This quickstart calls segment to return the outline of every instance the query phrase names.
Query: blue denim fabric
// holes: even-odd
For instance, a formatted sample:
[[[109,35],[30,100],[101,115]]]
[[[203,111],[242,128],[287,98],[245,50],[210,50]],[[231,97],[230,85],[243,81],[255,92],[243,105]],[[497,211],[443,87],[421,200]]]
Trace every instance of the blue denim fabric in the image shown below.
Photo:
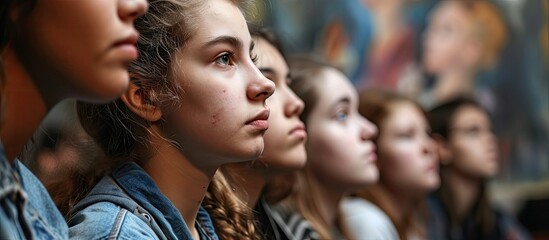
[[[15,164],[12,168],[6,158],[2,144],[0,142],[0,239],[68,239],[68,228],[63,217],[57,209],[44,186],[27,168],[18,161]]]
[[[110,175],[106,176],[94,187],[90,193],[71,210],[69,224],[70,237],[76,239],[188,239],[192,239],[190,232],[177,208],[163,195],[150,177],[143,169],[133,162],[127,162],[114,169]],[[217,239],[209,214],[204,209],[200,209],[197,218],[197,222],[201,239]]]

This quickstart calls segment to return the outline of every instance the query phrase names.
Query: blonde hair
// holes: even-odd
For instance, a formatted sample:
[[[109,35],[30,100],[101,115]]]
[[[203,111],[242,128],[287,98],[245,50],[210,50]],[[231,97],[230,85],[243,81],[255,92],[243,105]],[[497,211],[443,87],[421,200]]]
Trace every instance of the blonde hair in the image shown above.
[[[482,48],[484,52],[483,58],[481,60],[481,64],[485,67],[490,67],[495,64],[500,53],[506,42],[507,36],[507,29],[503,18],[498,8],[492,2],[481,0],[462,0],[460,1],[451,1],[461,7],[462,7],[469,16],[469,20],[472,24],[472,29],[473,37],[477,38],[482,44]]]

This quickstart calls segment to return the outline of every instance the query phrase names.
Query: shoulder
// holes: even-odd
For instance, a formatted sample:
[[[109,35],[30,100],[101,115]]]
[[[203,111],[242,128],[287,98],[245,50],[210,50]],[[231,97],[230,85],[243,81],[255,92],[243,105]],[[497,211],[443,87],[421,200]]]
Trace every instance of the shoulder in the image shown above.
[[[354,219],[364,221],[378,222],[381,221],[386,222],[390,222],[390,220],[386,213],[374,204],[368,201],[361,198],[348,198],[343,201],[341,205],[341,209],[346,218],[350,219]]]
[[[368,201],[360,198],[350,198],[344,200],[341,205],[342,215],[350,234],[357,239],[398,239],[398,234],[395,227],[390,219],[385,212],[375,205]]]
[[[154,239],[158,239],[152,229],[142,220],[127,210],[111,202],[98,202],[87,207],[75,213],[68,222],[69,226],[69,234],[71,239]]]

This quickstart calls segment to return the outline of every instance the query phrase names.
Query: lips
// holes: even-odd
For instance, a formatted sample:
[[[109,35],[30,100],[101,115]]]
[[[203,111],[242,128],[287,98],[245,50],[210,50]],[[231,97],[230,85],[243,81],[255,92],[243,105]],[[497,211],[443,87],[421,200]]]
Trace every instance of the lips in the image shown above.
[[[267,122],[270,112],[270,110],[268,109],[264,109],[259,113],[252,119],[246,122],[246,125],[250,125],[255,127],[261,130],[267,130],[269,125],[268,124],[268,120]]]
[[[368,163],[377,161],[376,145],[373,142],[369,141],[364,144],[366,144],[365,147],[367,147],[363,150],[366,150],[363,155],[361,155],[367,163],[368,161]]]
[[[289,133],[289,135],[295,136],[295,137],[303,139],[307,136],[304,125],[302,122],[299,122]]]
[[[375,146],[371,151],[368,152],[367,157],[368,162],[375,162],[377,159],[377,155],[375,150]]]
[[[114,45],[115,48],[119,49],[128,55],[128,57],[132,60],[136,60],[138,57],[138,52],[136,46],[139,37],[138,33],[134,31],[130,35],[125,38],[121,40],[116,42]]]
[[[439,163],[435,162],[431,164],[427,167],[427,172],[437,171],[438,173],[438,164]]]

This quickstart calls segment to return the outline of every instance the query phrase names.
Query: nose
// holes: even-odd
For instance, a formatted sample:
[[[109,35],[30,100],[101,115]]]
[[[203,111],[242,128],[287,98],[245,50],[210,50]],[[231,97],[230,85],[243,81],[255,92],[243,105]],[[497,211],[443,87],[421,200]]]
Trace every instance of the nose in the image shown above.
[[[285,105],[284,112],[287,117],[298,116],[301,114],[304,108],[304,103],[287,85],[285,89],[287,93],[287,100]]]
[[[373,139],[378,133],[378,129],[376,125],[371,122],[367,119],[362,116],[360,116],[361,120],[362,121],[360,134],[361,140],[365,141]]]
[[[498,140],[496,135],[492,129],[488,129],[484,135],[485,143],[487,145],[491,147],[496,147],[497,145]]]
[[[120,18],[124,21],[130,21],[133,23],[134,20],[141,16],[145,14],[148,8],[148,4],[147,0],[119,0],[118,3],[118,14]]]
[[[250,83],[247,88],[247,92],[246,93],[249,100],[256,101],[264,101],[274,93],[275,88],[275,84],[264,76],[254,65],[253,67],[252,76],[253,80]]]

